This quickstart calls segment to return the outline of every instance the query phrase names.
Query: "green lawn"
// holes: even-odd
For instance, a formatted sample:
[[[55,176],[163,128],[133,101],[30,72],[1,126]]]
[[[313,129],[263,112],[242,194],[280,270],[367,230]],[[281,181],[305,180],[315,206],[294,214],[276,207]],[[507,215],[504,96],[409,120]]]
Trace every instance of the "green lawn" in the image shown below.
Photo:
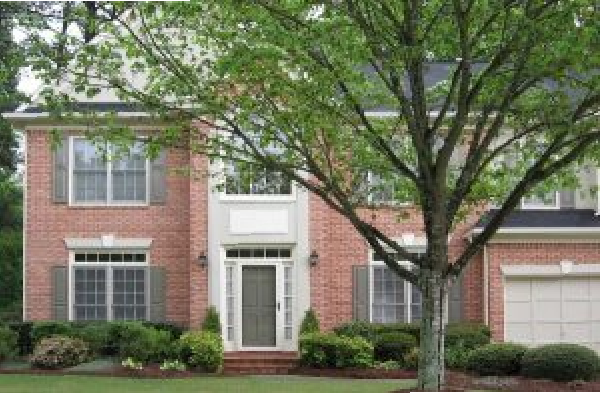
[[[409,388],[414,386],[414,381],[408,380],[355,380],[320,378],[293,376],[258,376],[236,377],[201,377],[190,379],[182,379],[162,380],[75,376],[0,375],[0,393],[80,393],[102,393],[107,392],[116,393],[120,392],[129,393],[168,393],[172,392],[183,393],[227,393],[231,392],[250,393],[269,393],[273,392],[294,393],[308,392],[313,393],[360,393],[372,393],[387,392],[401,388]]]

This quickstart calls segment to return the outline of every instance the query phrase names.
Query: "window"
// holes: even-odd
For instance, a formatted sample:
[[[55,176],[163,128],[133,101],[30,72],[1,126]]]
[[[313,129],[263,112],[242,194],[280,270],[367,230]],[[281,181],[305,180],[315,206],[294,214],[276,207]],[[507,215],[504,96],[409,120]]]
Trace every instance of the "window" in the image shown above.
[[[558,209],[560,206],[560,193],[552,191],[553,192],[542,192],[534,193],[522,199],[522,209]]]
[[[135,252],[78,252],[73,255],[72,320],[146,320],[148,313],[148,284],[147,257],[145,253]]]
[[[71,199],[73,203],[88,204],[116,204],[147,203],[148,163],[143,150],[143,145],[139,143],[134,144],[127,154],[115,154],[115,158],[106,160],[104,156],[92,142],[82,138],[72,138]],[[110,158],[112,147],[108,145],[99,150],[105,150]]]
[[[419,289],[399,276],[392,270],[383,264],[381,255],[374,254],[372,266],[371,299],[371,322],[380,323],[413,322],[420,321],[422,310],[421,294]]]
[[[291,259],[291,249],[287,248],[234,248],[226,250],[226,258],[241,259]]]
[[[261,168],[256,168],[249,165],[243,165],[239,163],[230,162],[226,167],[225,174],[226,178],[225,185],[225,195],[291,195],[292,191],[291,183],[289,179],[285,179],[281,173]]]

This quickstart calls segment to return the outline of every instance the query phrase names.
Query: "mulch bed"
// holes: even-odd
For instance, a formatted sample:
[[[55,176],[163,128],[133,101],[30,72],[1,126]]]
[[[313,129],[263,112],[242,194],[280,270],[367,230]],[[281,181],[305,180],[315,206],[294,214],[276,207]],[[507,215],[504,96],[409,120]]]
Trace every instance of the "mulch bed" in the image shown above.
[[[514,377],[481,377],[458,372],[446,371],[446,385],[443,390],[446,391],[454,391],[458,392],[463,391],[489,390],[494,391],[532,392],[543,391],[549,392],[566,391],[585,391],[600,392],[600,380],[586,382],[582,381],[568,382],[556,382],[549,380],[542,380],[530,379],[518,376]],[[415,389],[402,389],[394,392],[401,393],[416,391]]]
[[[299,367],[290,370],[290,374],[298,375],[324,377],[337,378],[375,379],[414,379],[418,376],[416,371],[400,369],[365,368],[345,368],[341,369],[329,368],[317,368]]]

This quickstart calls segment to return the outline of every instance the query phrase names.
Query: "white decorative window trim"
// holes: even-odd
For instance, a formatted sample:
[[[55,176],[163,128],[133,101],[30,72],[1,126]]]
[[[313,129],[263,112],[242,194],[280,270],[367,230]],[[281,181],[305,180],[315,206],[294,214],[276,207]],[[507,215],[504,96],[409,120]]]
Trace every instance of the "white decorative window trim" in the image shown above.
[[[502,265],[501,270],[502,274],[507,277],[548,277],[571,276],[588,276],[592,275],[596,276],[600,276],[600,264],[578,264],[567,261],[563,261],[555,264],[535,265],[531,264],[507,265]]]
[[[104,305],[106,314],[104,320],[108,321],[119,320],[127,320],[123,318],[115,318],[114,313],[114,309],[118,307],[132,307],[136,308],[143,307],[145,308],[142,320],[148,320],[150,315],[150,289],[149,264],[149,252],[132,251],[130,254],[144,254],[143,261],[122,261],[114,262],[111,257],[108,261],[90,261],[77,261],[76,254],[124,254],[123,249],[115,249],[113,248],[100,251],[93,249],[70,250],[69,257],[68,291],[69,305],[68,315],[70,320],[89,320],[87,319],[78,319],[75,312],[76,302],[76,275],[78,270],[104,270],[104,303],[80,305],[83,307],[87,306],[96,307]],[[124,270],[128,269],[140,270],[143,269],[144,285],[143,291],[144,301],[141,306],[136,300],[133,304],[125,304],[125,299],[128,292],[125,285],[122,292],[118,294],[123,296],[124,301],[123,304],[115,304],[115,292],[114,288],[115,278],[115,271]],[[135,287],[130,295],[134,296],[138,295],[139,288]],[[87,296],[88,290],[86,289],[83,295]]]
[[[152,238],[112,238],[112,242],[110,239],[110,235],[97,238],[65,238],[64,240],[67,250],[110,249],[121,250],[125,249],[138,250],[146,250],[150,248],[153,240]]]
[[[521,209],[526,210],[556,210],[560,209],[561,205],[560,200],[560,192],[555,190],[554,204],[534,203],[530,203],[526,202],[526,198],[521,198]]]
[[[145,184],[146,197],[144,201],[112,201],[112,162],[108,159],[106,169],[107,178],[106,201],[92,201],[88,202],[84,201],[75,201],[73,196],[74,178],[74,141],[78,139],[86,139],[85,137],[77,135],[68,137],[68,196],[69,206],[84,207],[120,207],[150,206],[150,187],[151,183],[150,174],[150,161],[147,157],[145,161],[146,186]]]

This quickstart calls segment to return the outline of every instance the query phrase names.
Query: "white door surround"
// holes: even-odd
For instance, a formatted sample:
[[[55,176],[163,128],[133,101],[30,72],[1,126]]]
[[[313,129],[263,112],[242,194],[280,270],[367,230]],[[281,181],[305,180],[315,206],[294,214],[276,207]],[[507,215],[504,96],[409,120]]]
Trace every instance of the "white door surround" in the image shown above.
[[[222,299],[220,306],[220,311],[222,326],[222,331],[226,351],[280,351],[295,350],[296,343],[293,339],[295,331],[295,321],[297,316],[295,311],[296,295],[296,284],[292,254],[284,258],[259,258],[249,257],[227,258],[226,249],[221,248],[221,260],[224,266],[221,277]],[[249,266],[270,266],[275,268],[276,286],[276,328],[275,332],[276,340],[275,346],[269,347],[251,347],[242,345],[242,274],[243,268]],[[276,246],[266,247],[260,246],[266,249],[276,248]],[[278,249],[291,249],[284,246]]]

